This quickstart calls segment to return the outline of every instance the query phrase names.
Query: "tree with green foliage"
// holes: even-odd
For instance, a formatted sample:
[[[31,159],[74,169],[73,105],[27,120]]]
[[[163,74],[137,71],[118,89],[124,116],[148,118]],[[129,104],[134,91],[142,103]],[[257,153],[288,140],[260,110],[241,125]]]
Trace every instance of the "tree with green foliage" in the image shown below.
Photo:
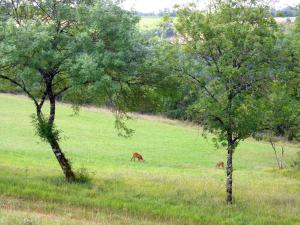
[[[109,100],[110,106],[116,109],[117,114],[116,127],[124,130],[126,136],[132,131],[123,124],[124,113],[137,104],[132,99],[137,96],[142,96],[143,90],[140,85],[144,80],[139,71],[145,57],[145,50],[142,46],[136,28],[138,18],[130,12],[125,11],[112,1],[107,0],[95,1],[91,0],[69,1],[48,0],[18,1],[3,1],[1,6],[0,25],[0,82],[10,82],[24,92],[34,103],[36,110],[33,121],[38,135],[45,141],[49,143],[56,157],[67,180],[72,182],[76,178],[71,165],[59,146],[60,133],[55,124],[57,100],[67,93],[74,104],[79,104],[85,96],[91,96],[99,103]],[[49,100],[50,106],[49,112],[44,110],[45,100]]]
[[[267,133],[271,138],[275,140],[279,138],[280,140],[285,139],[289,141],[300,141],[300,16],[298,16],[296,20],[295,25],[285,31],[280,40],[278,46],[280,49],[279,59],[280,65],[277,70],[277,74],[279,75],[273,85],[273,90],[266,103],[267,107],[266,125],[269,126]],[[276,147],[273,141],[272,146],[275,152],[276,158],[280,158],[276,154]],[[282,163],[277,159],[279,169],[282,168]],[[297,158],[294,162],[296,168],[298,163]],[[283,154],[284,148],[282,145],[281,151]]]
[[[278,80],[273,82],[272,90],[269,94],[266,99],[265,106],[265,117],[264,121],[266,129],[263,133],[266,140],[270,142],[270,143],[274,152],[276,161],[279,169],[283,169],[285,167],[284,162],[284,143],[287,141],[299,140],[300,134],[300,103],[293,95],[293,91],[288,84],[286,84],[282,81]],[[280,150],[278,150],[278,142],[281,142],[281,146]]]
[[[296,19],[295,26],[293,26],[291,30],[285,35],[283,42],[283,51],[281,58],[283,59],[286,66],[286,80],[288,80],[288,84],[292,91],[292,95],[298,100],[300,101],[300,10],[298,10],[299,14],[299,15]]]
[[[189,110],[193,120],[198,122],[207,130],[215,134],[217,143],[227,146],[227,179],[226,183],[227,203],[233,203],[232,185],[233,181],[233,154],[240,141],[249,137],[262,129],[264,104],[261,98],[265,93],[269,82],[273,79],[272,62],[275,55],[276,38],[275,34],[277,27],[268,7],[256,1],[240,0],[230,1],[225,0],[216,2],[209,12],[202,12],[192,6],[180,8],[177,14],[176,28],[185,52],[191,56],[195,62],[198,62],[198,68],[194,70],[191,66],[182,73],[182,77],[189,82],[193,81],[200,89],[197,100],[191,105]]]

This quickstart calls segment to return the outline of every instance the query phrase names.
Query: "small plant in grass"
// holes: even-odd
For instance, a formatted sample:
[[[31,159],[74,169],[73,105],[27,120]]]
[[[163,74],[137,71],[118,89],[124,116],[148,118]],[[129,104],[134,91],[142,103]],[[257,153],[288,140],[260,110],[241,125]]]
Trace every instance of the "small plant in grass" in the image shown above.
[[[291,166],[296,169],[300,171],[300,152],[297,152],[296,159],[292,161],[292,165]]]
[[[284,159],[284,148],[282,145],[281,148],[277,146],[273,138],[270,137],[269,140],[270,143],[274,152],[277,164],[279,169],[281,169],[285,168]]]
[[[76,174],[76,180],[74,180],[78,183],[87,184],[85,183],[90,183],[92,179],[93,172],[91,172],[87,169],[88,168],[83,167],[79,168]]]

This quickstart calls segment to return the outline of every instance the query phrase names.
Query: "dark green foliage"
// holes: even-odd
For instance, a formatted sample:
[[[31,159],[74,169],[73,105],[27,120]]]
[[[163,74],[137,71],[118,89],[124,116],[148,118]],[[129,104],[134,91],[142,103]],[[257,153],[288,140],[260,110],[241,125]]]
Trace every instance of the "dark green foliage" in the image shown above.
[[[272,83],[271,88],[266,100],[264,114],[265,112],[265,120],[264,118],[267,139],[271,138],[292,141],[299,141],[300,135],[300,75],[300,44],[299,40],[300,34],[299,18],[298,17],[295,26],[278,35],[278,40],[277,47],[279,51],[276,68],[274,72],[276,79],[277,80]]]
[[[265,117],[264,121],[265,125],[268,135],[282,138],[290,141],[295,140],[299,141],[300,135],[300,103],[297,99],[293,97],[293,92],[290,91],[289,87],[279,82],[274,82],[273,89],[268,98],[265,104]]]
[[[295,158],[295,160],[293,160],[291,166],[296,169],[300,171],[300,152],[298,152]]]
[[[189,120],[191,117],[187,112],[189,107],[196,99],[197,98],[194,93],[190,93],[189,90],[179,90],[179,91],[182,95],[179,96],[178,99],[170,98],[165,99],[164,104],[164,112],[163,112],[167,117],[175,119],[185,120]]]

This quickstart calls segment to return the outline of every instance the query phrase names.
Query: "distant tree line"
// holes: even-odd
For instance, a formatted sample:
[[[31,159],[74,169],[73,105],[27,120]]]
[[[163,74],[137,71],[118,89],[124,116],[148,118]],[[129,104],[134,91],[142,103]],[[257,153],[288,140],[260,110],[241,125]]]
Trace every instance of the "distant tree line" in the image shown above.
[[[142,17],[145,16],[157,16],[161,17],[165,16],[176,17],[176,10],[174,9],[166,8],[161,10],[160,10],[157,12],[136,12],[137,15]]]
[[[299,6],[288,6],[284,8],[279,10],[273,9],[272,10],[272,15],[275,17],[294,17],[298,16],[299,10]]]

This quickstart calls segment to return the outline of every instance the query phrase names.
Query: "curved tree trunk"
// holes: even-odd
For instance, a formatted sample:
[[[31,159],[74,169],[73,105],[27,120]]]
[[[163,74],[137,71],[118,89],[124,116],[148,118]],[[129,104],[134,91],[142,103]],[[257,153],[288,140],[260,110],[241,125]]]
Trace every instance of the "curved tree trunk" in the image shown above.
[[[22,89],[34,103],[36,107],[36,112],[38,123],[42,123],[46,121],[44,121],[44,117],[42,112],[42,108],[46,98],[48,96],[50,103],[50,113],[49,118],[47,122],[49,126],[53,128],[54,124],[56,107],[56,96],[53,92],[52,88],[53,84],[52,83],[55,73],[48,73],[45,71],[40,70],[40,73],[43,78],[45,83],[46,89],[41,99],[40,104],[34,96],[26,87],[24,83],[23,84],[4,75],[0,74],[0,79],[8,80],[8,81]],[[65,176],[68,181],[75,181],[75,175],[70,164],[68,160],[63,153],[60,147],[58,141],[54,137],[53,132],[47,139],[51,147],[53,152],[61,167]]]
[[[72,169],[71,165],[68,160],[65,156],[60,147],[58,141],[54,138],[54,134],[53,137],[49,138],[48,141],[51,146],[53,152],[60,165],[63,172],[67,181],[74,181],[75,179],[75,175]],[[56,101],[55,96],[52,89],[52,80],[50,80],[50,81],[46,79],[47,87],[47,92],[46,90],[50,103],[50,113],[48,121],[48,123],[53,129],[54,124],[56,109]]]
[[[51,141],[49,141],[50,144],[53,152],[61,167],[65,176],[68,181],[74,181],[75,179],[75,175],[72,170],[71,166],[68,160],[65,156],[60,147],[58,142],[55,140]]]

